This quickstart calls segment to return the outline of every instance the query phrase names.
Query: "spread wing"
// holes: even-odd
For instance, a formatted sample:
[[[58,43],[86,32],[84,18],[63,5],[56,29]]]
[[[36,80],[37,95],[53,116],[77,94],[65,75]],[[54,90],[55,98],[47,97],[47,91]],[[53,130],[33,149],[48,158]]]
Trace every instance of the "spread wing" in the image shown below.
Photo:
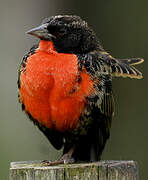
[[[121,76],[122,77],[128,77],[132,78],[141,79],[142,77],[142,73],[133,66],[139,64],[145,61],[141,58],[121,59],[116,59],[114,58],[104,51],[100,51],[102,52],[92,52],[86,55],[81,56],[79,57],[80,65],[80,69],[84,67],[91,76],[95,83],[94,84],[96,92],[90,97],[88,97],[88,107],[86,112],[87,116],[87,118],[90,118],[93,123],[92,129],[90,133],[90,138],[91,136],[90,142],[92,143],[91,152],[92,150],[91,156],[91,160],[96,160],[100,159],[101,154],[103,150],[107,140],[109,138],[112,118],[114,113],[114,104],[112,92],[112,78],[113,76],[117,77]],[[83,116],[86,117],[85,113]]]
[[[142,78],[142,73],[134,67],[135,65],[140,64],[144,62],[144,59],[140,58],[121,59],[117,59],[108,54],[109,53],[104,52],[100,52],[100,56],[108,65],[110,69],[110,71],[112,75],[112,76],[117,77],[126,77],[140,79]]]

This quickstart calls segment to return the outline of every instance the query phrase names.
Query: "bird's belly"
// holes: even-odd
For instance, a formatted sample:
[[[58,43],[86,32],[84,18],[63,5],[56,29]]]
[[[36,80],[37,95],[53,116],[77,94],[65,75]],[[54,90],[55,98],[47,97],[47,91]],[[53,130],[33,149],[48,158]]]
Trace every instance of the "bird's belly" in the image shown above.
[[[91,81],[90,76],[84,72],[80,72],[81,79],[81,83],[76,82],[79,72],[78,73],[77,56],[70,54],[63,54],[53,53],[55,54],[49,53],[39,52],[29,57],[24,71],[21,72],[21,79],[20,100],[24,105],[26,110],[35,120],[49,128],[54,128],[60,131],[65,131],[70,129],[74,129],[77,125],[79,120],[79,116],[83,113],[85,106],[86,102],[85,97],[89,95],[91,92],[93,85]]]

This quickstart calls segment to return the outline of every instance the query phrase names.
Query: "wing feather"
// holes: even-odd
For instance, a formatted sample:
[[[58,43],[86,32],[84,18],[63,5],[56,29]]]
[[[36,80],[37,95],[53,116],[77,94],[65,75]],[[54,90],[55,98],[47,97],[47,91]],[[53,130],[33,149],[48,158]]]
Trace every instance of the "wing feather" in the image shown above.
[[[103,60],[109,65],[111,74],[113,75],[111,76],[120,77],[126,77],[140,79],[143,77],[141,72],[134,67],[135,65],[143,63],[145,61],[141,58],[137,58],[123,59],[117,59],[113,57],[106,52],[100,52],[100,55]]]
[[[108,69],[108,67],[104,61],[98,54],[98,52],[94,52],[87,55],[81,56],[79,58],[81,67],[85,66],[84,67],[91,76],[93,81],[95,82],[94,87],[96,90],[94,94],[87,98],[87,102],[88,104],[87,109],[83,115],[82,119],[86,118],[93,123],[92,124],[90,132],[92,147],[93,147],[92,154],[93,154],[91,160],[94,160],[94,156],[96,161],[100,159],[103,150],[105,146],[106,142],[110,135],[110,133],[111,123],[114,111],[114,104],[112,92],[112,77],[110,72]]]

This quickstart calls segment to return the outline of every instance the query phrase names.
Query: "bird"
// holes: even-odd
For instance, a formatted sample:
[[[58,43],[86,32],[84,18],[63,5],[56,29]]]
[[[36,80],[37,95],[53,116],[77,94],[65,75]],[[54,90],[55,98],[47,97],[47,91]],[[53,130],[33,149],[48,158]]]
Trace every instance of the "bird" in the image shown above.
[[[66,163],[83,162],[90,162],[99,161],[100,159],[106,143],[110,135],[111,125],[114,114],[114,102],[112,88],[112,79],[115,77],[126,77],[138,79],[142,79],[142,73],[134,67],[134,66],[143,62],[143,58],[129,58],[121,59],[115,58],[105,51],[92,28],[88,24],[86,21],[75,15],[56,15],[44,19],[39,26],[27,31],[27,34],[34,36],[39,39],[39,42],[30,49],[28,53],[24,56],[21,62],[18,73],[18,82],[17,82],[19,91],[18,96],[23,111],[27,114],[29,118],[47,138],[54,148],[58,150],[63,149],[63,154],[59,160],[49,161],[48,165],[62,164]]]

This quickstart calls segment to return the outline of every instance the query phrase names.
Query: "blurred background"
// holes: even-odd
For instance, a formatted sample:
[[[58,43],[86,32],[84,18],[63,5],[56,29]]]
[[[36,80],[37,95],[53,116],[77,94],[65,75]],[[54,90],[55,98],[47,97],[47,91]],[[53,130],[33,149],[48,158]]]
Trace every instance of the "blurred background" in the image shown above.
[[[137,57],[143,57],[145,60],[144,64],[139,65],[137,68],[143,72],[144,79],[140,80],[125,79],[119,78],[113,80],[113,85],[115,100],[116,110],[111,132],[111,136],[106,146],[102,159],[113,160],[134,160],[138,161],[139,168],[140,180],[144,180],[147,176],[148,146],[148,106],[147,102],[148,98],[148,86],[147,81],[148,73],[147,69],[148,63],[148,38],[147,34],[148,30],[148,0],[123,0],[125,1],[111,0],[78,1],[38,0],[20,0],[0,0],[0,180],[8,180],[9,162],[14,161],[55,159],[60,156],[60,152],[56,151],[48,142],[46,138],[42,134],[27,118],[21,111],[17,98],[17,71],[20,63],[23,56],[37,40],[29,35],[25,34],[27,30],[40,24],[44,18],[52,15],[65,14],[75,14],[80,16],[87,21],[92,26],[101,42],[106,50],[116,57],[122,58]]]

